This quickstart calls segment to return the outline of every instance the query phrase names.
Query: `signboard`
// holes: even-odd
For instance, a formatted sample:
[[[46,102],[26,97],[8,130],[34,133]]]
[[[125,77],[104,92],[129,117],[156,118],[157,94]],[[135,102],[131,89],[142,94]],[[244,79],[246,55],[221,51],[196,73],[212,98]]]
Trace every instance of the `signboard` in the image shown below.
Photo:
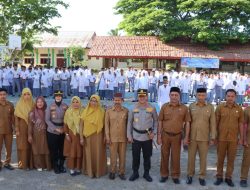
[[[21,50],[21,36],[19,36],[11,34],[10,36],[9,34],[9,49],[15,50],[13,49]]]
[[[188,57],[185,57],[181,58],[181,65],[185,67],[198,68],[219,68],[219,59],[217,58],[194,58]]]

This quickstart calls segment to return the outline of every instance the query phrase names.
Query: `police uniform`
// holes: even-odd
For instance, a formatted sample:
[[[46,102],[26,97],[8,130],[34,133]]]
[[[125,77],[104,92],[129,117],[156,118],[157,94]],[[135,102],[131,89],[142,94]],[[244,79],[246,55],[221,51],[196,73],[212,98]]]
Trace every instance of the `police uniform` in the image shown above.
[[[63,132],[63,134],[59,134],[55,129],[59,128],[63,129],[64,121],[64,115],[68,107],[65,103],[61,102],[61,104],[57,106],[56,101],[46,108],[46,122],[48,126],[47,131],[48,140],[48,144],[50,151],[51,159],[52,163],[55,173],[63,173],[65,172],[65,168],[63,167],[64,163],[63,149],[64,143],[64,138],[65,136]],[[58,95],[62,96],[64,92],[60,91],[55,91],[54,95]]]
[[[132,163],[133,175],[129,178],[131,179],[128,180],[133,181],[139,177],[138,170],[139,170],[141,149],[143,153],[144,163],[144,173],[143,177],[148,181],[152,181],[152,179],[149,175],[149,171],[151,166],[151,161],[150,159],[152,155],[152,139],[149,138],[149,136],[148,132],[155,132],[158,125],[158,118],[156,110],[152,105],[148,104],[144,107],[142,107],[138,104],[136,104],[132,110],[129,113],[127,129],[127,135],[128,139],[133,139],[132,148],[132,156],[133,160]],[[147,96],[147,90],[142,89],[138,89],[138,96]]]

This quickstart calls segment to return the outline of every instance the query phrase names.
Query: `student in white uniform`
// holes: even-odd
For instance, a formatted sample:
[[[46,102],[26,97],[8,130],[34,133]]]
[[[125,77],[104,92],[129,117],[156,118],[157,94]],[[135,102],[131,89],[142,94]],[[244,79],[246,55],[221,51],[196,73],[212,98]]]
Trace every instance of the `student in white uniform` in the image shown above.
[[[158,90],[158,104],[160,109],[162,105],[170,101],[169,92],[170,94],[170,85],[168,83],[168,78],[169,77],[165,76],[163,78],[163,85],[160,86]]]
[[[187,104],[189,101],[189,91],[191,87],[191,81],[187,74],[186,74],[184,78],[181,79],[181,100],[182,104]]]
[[[71,76],[71,80],[70,84],[71,88],[71,93],[72,91],[73,96],[78,96],[78,86],[79,82],[78,81],[79,79],[77,75],[77,71],[74,71],[73,74],[73,76]]]
[[[49,96],[48,93],[48,71],[47,73],[44,69],[44,71],[42,71],[41,82],[41,93],[44,98],[48,97]]]
[[[40,96],[40,92],[41,94],[40,89],[41,87],[40,82],[40,78],[41,78],[39,73],[35,71],[33,77],[33,93],[32,93],[34,97],[36,97]]]
[[[85,98],[86,94],[85,83],[86,77],[84,75],[83,71],[80,71],[80,74],[78,78],[78,93],[80,98],[83,99]]]
[[[98,74],[100,74],[99,79],[98,88],[98,92],[101,100],[104,100],[105,96],[106,85],[105,78],[105,72],[103,71],[100,73]]]

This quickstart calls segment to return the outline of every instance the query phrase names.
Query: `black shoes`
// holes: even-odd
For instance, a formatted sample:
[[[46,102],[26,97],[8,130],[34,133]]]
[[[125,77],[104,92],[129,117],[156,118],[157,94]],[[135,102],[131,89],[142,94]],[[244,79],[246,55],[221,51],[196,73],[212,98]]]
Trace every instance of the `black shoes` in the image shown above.
[[[203,179],[199,178],[199,182],[201,186],[205,186],[206,184],[206,183],[205,179]]]
[[[225,183],[226,182],[228,186],[233,187],[234,187],[234,183],[233,183],[232,179],[225,179]]]
[[[3,166],[5,167],[5,168],[9,170],[14,170],[14,166],[13,168],[10,164],[7,164]]]
[[[148,172],[145,172],[143,176],[143,177],[146,181],[151,182],[153,181],[151,176],[150,176]]]
[[[124,174],[120,174],[119,177],[121,180],[126,180],[126,178]]]
[[[134,172],[129,179],[129,181],[134,181],[139,178],[139,176],[138,172]]]
[[[191,176],[187,176],[186,184],[190,184],[188,185],[192,184],[192,177]]]
[[[223,181],[223,179],[221,178],[217,178],[215,182],[214,181],[214,185],[220,185]]]
[[[180,180],[177,178],[173,178],[173,182],[176,184],[180,184]]]
[[[165,183],[168,179],[168,177],[161,177],[159,181],[161,183]]]
[[[247,180],[241,180],[240,182],[240,186],[243,187],[248,187]]]
[[[114,180],[115,178],[115,173],[110,173],[109,175],[109,179]]]

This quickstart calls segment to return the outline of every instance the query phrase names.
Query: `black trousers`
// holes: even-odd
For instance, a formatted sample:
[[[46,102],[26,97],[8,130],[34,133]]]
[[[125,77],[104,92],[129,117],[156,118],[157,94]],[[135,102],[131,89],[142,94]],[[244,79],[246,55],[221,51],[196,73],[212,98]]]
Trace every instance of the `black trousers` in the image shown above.
[[[152,140],[142,141],[133,140],[134,142],[132,144],[132,155],[133,159],[132,168],[134,172],[138,172],[140,164],[140,160],[141,150],[142,150],[144,162],[144,171],[148,173],[151,167],[151,163],[152,149],[153,149],[152,144]]]
[[[49,149],[51,158],[52,166],[55,168],[57,164],[63,163],[65,158],[64,157],[63,152],[64,144],[64,140],[65,136],[64,134],[58,135],[48,132],[47,131],[48,145]]]

